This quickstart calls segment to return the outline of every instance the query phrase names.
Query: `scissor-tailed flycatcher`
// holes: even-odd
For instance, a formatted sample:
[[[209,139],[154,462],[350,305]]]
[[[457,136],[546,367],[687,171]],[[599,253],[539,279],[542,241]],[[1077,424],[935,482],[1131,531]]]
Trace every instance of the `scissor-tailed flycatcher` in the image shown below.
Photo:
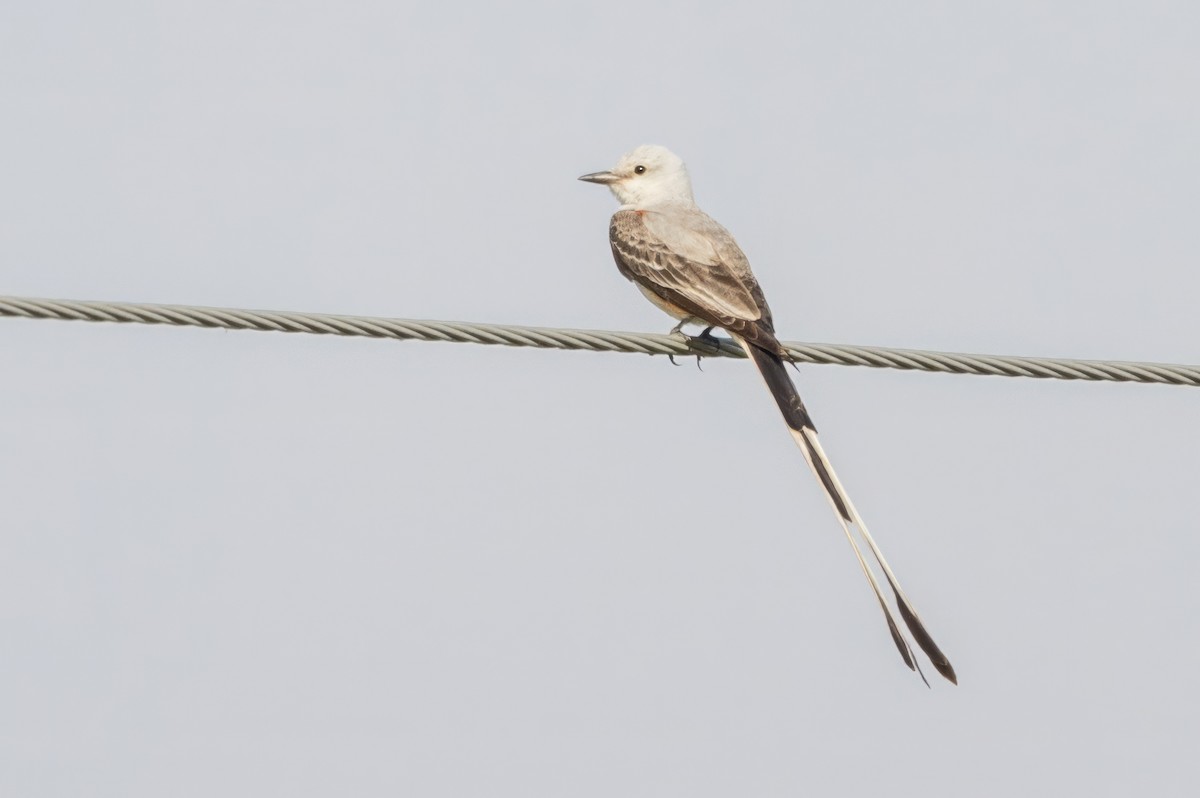
[[[756,365],[779,408],[790,431],[828,497],[882,609],[893,640],[908,667],[921,673],[907,639],[897,624],[877,578],[863,554],[856,531],[880,567],[906,626],[939,673],[951,682],[958,683],[953,668],[925,628],[841,484],[817,438],[816,430],[784,366],[792,360],[776,337],[770,310],[745,256],[730,233],[696,206],[686,168],[680,157],[659,146],[642,146],[621,157],[615,169],[584,175],[578,179],[607,186],[622,204],[610,222],[610,243],[619,272],[634,283],[651,302],[681,322],[674,331],[689,323],[727,330]]]

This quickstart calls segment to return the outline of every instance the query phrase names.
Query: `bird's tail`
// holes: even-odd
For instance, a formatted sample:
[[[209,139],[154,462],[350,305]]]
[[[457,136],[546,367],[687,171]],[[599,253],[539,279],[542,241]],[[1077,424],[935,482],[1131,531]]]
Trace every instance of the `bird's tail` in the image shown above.
[[[780,355],[754,345],[739,337],[738,342],[757,367],[778,406],[791,433],[825,492],[884,613],[892,638],[906,665],[924,677],[913,655],[907,639],[897,624],[877,577],[864,556],[859,537],[880,567],[894,597],[901,618],[918,645],[926,654],[937,671],[948,680],[957,685],[957,680],[953,667],[934,641],[901,588],[892,570],[870,534],[837,476],[817,437],[816,430],[787,371],[785,363]]]

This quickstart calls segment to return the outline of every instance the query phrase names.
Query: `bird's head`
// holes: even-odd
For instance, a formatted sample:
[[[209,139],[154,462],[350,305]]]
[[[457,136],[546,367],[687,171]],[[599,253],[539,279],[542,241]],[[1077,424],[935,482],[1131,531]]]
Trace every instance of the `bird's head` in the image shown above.
[[[622,205],[636,208],[670,203],[694,204],[690,181],[685,164],[678,156],[663,147],[655,145],[642,145],[622,156],[612,170],[592,173],[581,176],[580,180],[608,186]]]

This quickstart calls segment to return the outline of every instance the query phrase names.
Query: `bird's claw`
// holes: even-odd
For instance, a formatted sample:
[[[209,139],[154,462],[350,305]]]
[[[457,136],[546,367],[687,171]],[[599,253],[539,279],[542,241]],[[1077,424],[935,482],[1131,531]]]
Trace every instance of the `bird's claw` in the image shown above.
[[[682,330],[685,322],[681,322],[670,329],[668,334],[673,337],[677,337],[683,340],[689,348],[694,350],[697,342],[701,342],[705,347],[717,350],[721,348],[721,340],[712,334],[713,326],[706,327],[696,336],[689,335]],[[699,352],[696,356],[698,370],[703,371],[701,361],[703,354]],[[669,354],[668,357],[673,365],[680,365],[674,360],[674,356]]]

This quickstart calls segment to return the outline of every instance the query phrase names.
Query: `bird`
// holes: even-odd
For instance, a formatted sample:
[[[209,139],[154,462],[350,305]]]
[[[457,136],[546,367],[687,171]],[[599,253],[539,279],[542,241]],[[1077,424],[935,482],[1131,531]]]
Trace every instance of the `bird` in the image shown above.
[[[747,258],[732,235],[696,205],[688,169],[681,158],[661,145],[642,145],[621,156],[613,169],[581,175],[579,180],[608,187],[621,205],[610,220],[608,239],[619,273],[634,283],[649,301],[679,322],[671,331],[677,335],[685,325],[704,326],[704,337],[714,328],[724,329],[757,367],[792,436],[825,493],[882,610],[893,642],[905,664],[928,684],[908,638],[897,622],[878,577],[864,554],[863,544],[881,571],[906,629],[940,675],[957,685],[957,673],[923,624],[844,488],[818,438],[816,428],[788,372],[792,357],[777,337],[771,311]]]

